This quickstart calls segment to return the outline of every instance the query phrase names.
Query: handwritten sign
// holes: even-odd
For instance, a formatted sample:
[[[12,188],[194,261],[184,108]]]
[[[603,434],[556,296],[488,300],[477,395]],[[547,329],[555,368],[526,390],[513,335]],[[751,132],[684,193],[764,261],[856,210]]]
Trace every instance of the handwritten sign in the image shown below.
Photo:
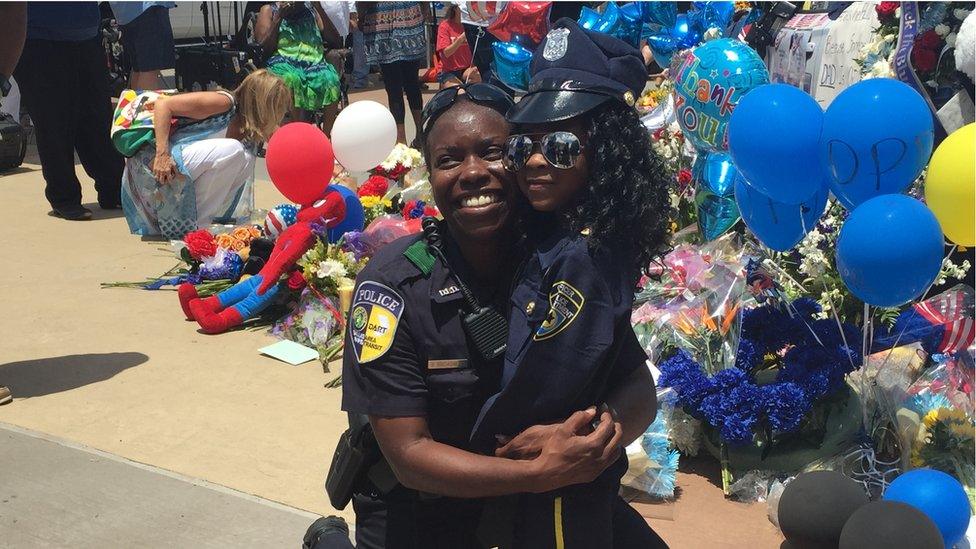
[[[826,13],[807,13],[794,16],[778,34],[767,55],[771,81],[791,84],[811,94],[823,108],[827,107],[834,97],[847,87],[860,80],[860,69],[854,61],[863,47],[872,37],[872,30],[879,25],[875,9],[875,2],[855,2],[845,9],[834,20]]]

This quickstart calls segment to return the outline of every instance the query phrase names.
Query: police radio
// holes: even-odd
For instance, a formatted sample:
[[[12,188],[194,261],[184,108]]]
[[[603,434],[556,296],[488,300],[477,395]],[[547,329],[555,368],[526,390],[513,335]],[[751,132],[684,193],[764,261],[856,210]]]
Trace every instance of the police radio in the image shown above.
[[[474,343],[479,353],[487,362],[504,355],[507,343],[508,328],[506,319],[494,309],[490,307],[482,307],[473,294],[455,272],[454,277],[466,304],[467,313],[462,319],[462,324],[467,335]],[[422,221],[422,228],[428,247],[441,261],[449,269],[449,264],[441,249],[442,244],[436,219],[426,216]]]

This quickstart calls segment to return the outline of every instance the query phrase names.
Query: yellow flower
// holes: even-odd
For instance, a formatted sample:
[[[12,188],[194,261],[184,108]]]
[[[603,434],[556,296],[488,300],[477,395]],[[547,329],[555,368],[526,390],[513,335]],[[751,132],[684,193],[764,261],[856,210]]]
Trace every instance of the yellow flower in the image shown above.
[[[361,202],[364,209],[370,209],[380,204],[381,202],[381,198],[376,196],[365,196],[361,198]]]

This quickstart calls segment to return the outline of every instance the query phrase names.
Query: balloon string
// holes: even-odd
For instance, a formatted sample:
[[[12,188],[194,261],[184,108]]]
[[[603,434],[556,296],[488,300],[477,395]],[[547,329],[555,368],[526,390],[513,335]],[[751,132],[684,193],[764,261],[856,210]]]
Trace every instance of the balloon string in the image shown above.
[[[864,429],[867,429],[868,423],[867,400],[867,362],[873,324],[873,320],[871,319],[870,306],[868,303],[864,303],[864,315],[862,325],[863,336],[862,343],[862,367],[860,373],[861,399],[863,422]]]
[[[873,493],[872,488],[877,488],[880,493],[884,492],[890,483],[887,477],[892,474],[897,475],[900,471],[899,464],[900,460],[886,461],[879,460],[875,451],[870,445],[866,445],[849,453],[842,458],[845,463],[851,463],[851,470],[850,477],[863,486],[866,492]]]

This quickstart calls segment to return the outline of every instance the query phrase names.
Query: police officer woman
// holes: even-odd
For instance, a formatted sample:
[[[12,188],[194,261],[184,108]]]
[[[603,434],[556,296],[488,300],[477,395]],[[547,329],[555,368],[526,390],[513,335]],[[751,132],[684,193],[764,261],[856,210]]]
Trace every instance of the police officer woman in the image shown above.
[[[352,497],[357,517],[357,544],[360,548],[441,547],[461,548],[485,546],[476,535],[482,518],[483,498],[525,492],[546,492],[560,487],[591,481],[620,457],[623,430],[642,432],[648,422],[643,390],[636,393],[624,382],[610,398],[620,413],[619,418],[591,409],[577,411],[556,425],[530,429],[510,443],[530,459],[517,460],[476,454],[470,442],[470,432],[486,399],[499,389],[503,360],[489,343],[498,327],[494,321],[507,312],[516,257],[514,223],[519,193],[501,159],[510,128],[503,115],[512,103],[503,91],[483,83],[441,91],[429,102],[422,129],[434,198],[445,219],[422,236],[406,237],[384,247],[358,276],[349,317],[343,372],[343,410],[368,415],[379,446],[400,483],[391,489],[372,479]]]
[[[569,19],[561,19],[540,46],[533,61],[529,93],[507,115],[516,128],[506,145],[506,165],[517,174],[519,187],[533,209],[522,218],[530,251],[516,279],[511,301],[510,326],[501,391],[486,403],[475,431],[474,444],[491,448],[498,434],[515,435],[531,425],[551,421],[582,408],[603,403],[609,390],[626,378],[643,374],[643,386],[652,407],[655,395],[644,352],[629,323],[637,277],[666,242],[670,210],[665,169],[651,151],[649,140],[632,105],[644,86],[647,74],[637,49],[606,34],[585,30]],[[540,548],[611,547],[614,510],[622,475],[628,470],[626,456],[622,456],[595,481],[540,494],[523,494],[518,504],[515,547]],[[661,546],[648,527],[638,547]]]

